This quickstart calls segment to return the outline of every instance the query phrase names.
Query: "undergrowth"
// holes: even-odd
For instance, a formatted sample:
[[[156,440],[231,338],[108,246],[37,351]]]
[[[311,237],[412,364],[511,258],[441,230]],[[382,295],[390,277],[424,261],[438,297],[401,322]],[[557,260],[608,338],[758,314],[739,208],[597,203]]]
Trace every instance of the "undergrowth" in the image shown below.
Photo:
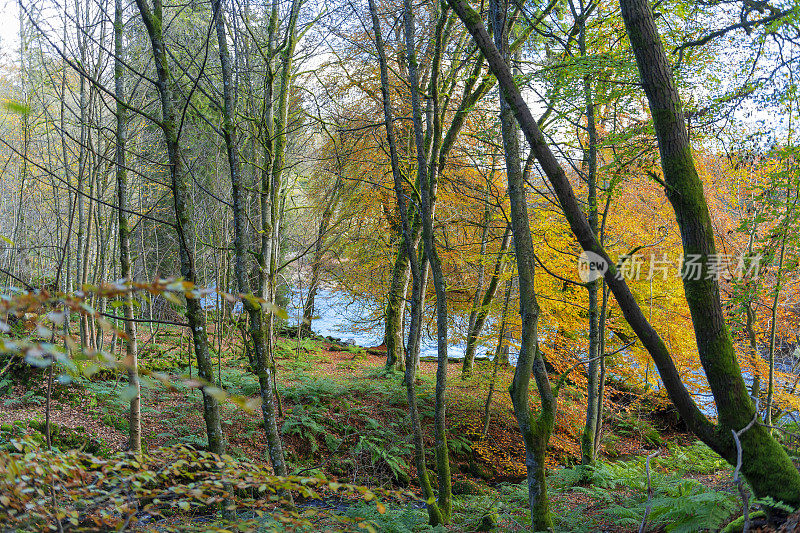
[[[641,524],[647,507],[651,508],[648,519],[648,527],[653,530],[661,528],[668,532],[690,532],[706,530],[716,530],[735,514],[740,506],[739,498],[732,493],[710,489],[698,481],[684,476],[695,474],[703,475],[729,469],[728,465],[704,444],[697,442],[690,446],[671,446],[670,455],[651,459],[651,486],[654,496],[648,500],[648,484],[644,457],[612,463],[600,462],[593,466],[580,466],[554,471],[550,477],[554,493],[580,493],[586,495],[600,511],[604,518],[618,526],[635,529]],[[566,531],[585,531],[580,516],[577,521],[562,516],[561,526]]]

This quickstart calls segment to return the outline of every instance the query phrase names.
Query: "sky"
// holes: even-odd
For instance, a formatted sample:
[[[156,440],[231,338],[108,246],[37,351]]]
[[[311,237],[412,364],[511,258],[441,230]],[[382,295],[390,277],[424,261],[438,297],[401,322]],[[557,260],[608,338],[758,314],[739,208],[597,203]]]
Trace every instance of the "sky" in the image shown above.
[[[9,60],[16,52],[18,40],[19,22],[18,13],[18,6],[16,0],[0,0],[0,55],[4,61]]]

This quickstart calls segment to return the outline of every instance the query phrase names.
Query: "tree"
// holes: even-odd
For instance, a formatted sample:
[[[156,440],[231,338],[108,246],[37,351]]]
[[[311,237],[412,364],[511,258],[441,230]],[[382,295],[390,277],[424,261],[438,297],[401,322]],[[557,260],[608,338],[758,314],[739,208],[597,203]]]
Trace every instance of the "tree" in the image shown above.
[[[711,386],[720,415],[720,425],[713,425],[699,409],[682,383],[666,345],[644,316],[624,280],[617,277],[617,270],[593,233],[577,202],[566,175],[548,146],[519,91],[503,58],[491,41],[478,15],[463,0],[447,0],[474,38],[502,87],[504,97],[509,103],[539,164],[553,187],[573,232],[584,250],[596,253],[609,265],[605,278],[627,320],[655,362],[670,398],[689,427],[696,435],[729,462],[736,463],[736,446],[731,432],[744,428],[757,415],[747,393],[721,311],[718,284],[712,280],[684,280],[686,295],[690,307],[702,363]],[[656,125],[668,197],[673,205],[684,242],[684,253],[700,253],[706,262],[715,247],[703,192],[693,162],[680,103],[649,6],[639,0],[622,0],[623,14]],[[769,496],[792,505],[800,504],[800,476],[783,450],[762,425],[755,425],[741,437],[744,458],[741,470],[759,497]]]
[[[413,429],[415,449],[415,460],[419,481],[427,504],[430,524],[434,525],[449,521],[450,505],[450,481],[446,437],[440,431],[444,431],[443,416],[444,405],[440,405],[440,380],[443,388],[444,380],[437,369],[436,427],[437,462],[440,485],[439,501],[435,501],[426,466],[425,449],[417,403],[415,385],[416,358],[419,352],[419,344],[421,335],[423,271],[413,245],[414,239],[401,176],[399,170],[388,86],[387,64],[380,27],[374,0],[368,0],[380,65],[381,85],[386,132],[389,144],[397,203],[400,213],[404,244],[409,262],[413,282],[412,295],[412,311],[405,365],[405,383]],[[422,129],[414,35],[414,23],[410,4],[406,4],[404,25],[408,58],[409,78],[413,103],[415,141],[418,154],[418,167],[417,184],[423,189],[424,201],[423,210],[431,208],[430,183],[427,176],[427,166]],[[441,40],[441,23],[437,20],[438,36]],[[444,441],[443,449],[438,448],[443,437]],[[447,360],[445,347],[445,366]]]
[[[508,186],[508,194],[511,205],[511,223],[513,231],[519,281],[519,303],[522,320],[522,341],[512,383],[509,392],[525,446],[527,479],[532,530],[543,530],[552,528],[547,491],[545,457],[547,445],[555,423],[556,400],[549,381],[543,355],[538,346],[538,327],[539,309],[535,286],[535,254],[530,228],[525,187],[520,159],[519,132],[510,103],[505,98],[500,97],[500,113]],[[508,61],[508,33],[511,27],[507,24],[509,8],[509,2],[491,0],[490,5],[490,20],[494,35],[494,45],[502,61]],[[529,398],[530,378],[533,373],[541,402],[541,409],[537,417],[531,410]],[[454,11],[461,15],[454,5]]]
[[[163,32],[163,6],[161,0],[154,0],[152,11],[146,0],[135,1],[147,31],[157,74],[156,86],[158,90],[162,115],[158,125],[163,132],[169,163],[170,184],[176,221],[175,227],[178,243],[181,274],[184,280],[192,285],[196,284],[198,279],[194,255],[191,245],[192,222],[188,210],[188,187],[181,148],[178,116],[175,106],[172,77]],[[214,377],[208,342],[205,315],[198,297],[186,296],[186,316],[191,333],[200,377],[208,383],[213,383]],[[221,428],[218,401],[207,389],[203,388],[204,417],[208,439],[209,450],[219,454],[224,453],[225,443]]]
[[[269,341],[266,336],[264,321],[264,305],[254,298],[248,275],[248,265],[245,238],[246,217],[241,179],[236,126],[234,122],[236,114],[236,97],[234,90],[231,60],[228,48],[225,17],[221,0],[215,0],[212,5],[212,15],[216,31],[221,68],[223,91],[223,123],[222,130],[226,145],[230,175],[233,204],[234,232],[235,275],[238,288],[242,296],[242,303],[249,317],[249,340],[253,343],[250,347],[255,355],[256,369],[259,381],[264,426],[267,436],[269,457],[276,474],[282,476],[287,475],[287,471],[280,434],[278,430],[274,394],[274,375],[270,364]]]
[[[655,126],[664,177],[665,192],[676,214],[686,255],[699,255],[705,271],[716,252],[711,220],[693,158],[681,104],[649,5],[639,0],[621,0],[622,12]],[[744,429],[758,415],[745,385],[722,310],[718,283],[714,280],[696,280],[684,275],[683,283],[694,326],[700,359],[712,390],[719,414],[719,422],[714,437],[705,442],[732,464],[736,464],[736,445],[729,432]],[[756,424],[741,436],[743,455],[742,471],[759,497],[769,496],[792,505],[800,505],[800,476],[784,450],[762,424]]]
[[[124,92],[123,39],[123,10],[121,0],[115,0],[114,23],[114,45],[115,63],[114,68],[116,108],[116,167],[118,224],[120,268],[121,277],[129,284],[132,280],[130,244],[130,229],[127,210],[128,205],[126,155],[127,127],[127,111],[122,103],[125,98]],[[140,404],[141,398],[138,371],[138,361],[136,331],[136,325],[134,321],[133,298],[131,292],[126,292],[124,298],[125,333],[126,359],[125,363],[128,369],[129,385],[132,389],[129,413],[129,448],[136,453],[141,453],[141,414]]]
[[[408,56],[408,79],[410,86],[415,145],[417,160],[417,179],[420,189],[420,211],[422,222],[422,235],[425,255],[432,271],[436,297],[437,349],[437,364],[435,402],[435,448],[439,489],[437,504],[441,517],[437,522],[449,523],[452,511],[451,481],[445,417],[445,394],[448,358],[447,321],[447,297],[444,276],[435,241],[433,226],[433,213],[436,197],[438,165],[434,157],[430,162],[427,153],[429,144],[433,154],[438,154],[442,137],[439,106],[439,70],[443,45],[442,41],[445,23],[447,19],[447,10],[441,10],[438,2],[434,2],[435,24],[435,45],[430,76],[429,91],[433,109],[428,118],[428,129],[423,131],[422,114],[415,42],[414,17],[411,0],[404,0],[404,21],[406,48]],[[422,285],[421,272],[414,272],[412,267],[412,274],[415,278],[414,289],[417,295],[412,304],[412,321],[416,320],[421,325],[422,312],[421,289]],[[414,341],[417,347],[409,351],[415,359],[419,351],[419,335]],[[414,360],[406,360],[406,367],[417,365]],[[413,387],[413,375],[409,382],[406,386]],[[431,140],[428,144],[424,136]]]

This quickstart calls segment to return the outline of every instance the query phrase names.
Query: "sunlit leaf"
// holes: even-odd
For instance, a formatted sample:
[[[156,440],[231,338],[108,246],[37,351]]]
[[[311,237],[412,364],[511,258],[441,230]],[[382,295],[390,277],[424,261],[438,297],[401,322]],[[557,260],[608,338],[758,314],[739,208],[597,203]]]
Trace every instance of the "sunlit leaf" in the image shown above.
[[[31,110],[30,106],[21,102],[14,100],[9,99],[4,101],[2,105],[8,111],[12,113],[17,114],[24,116],[30,114]]]

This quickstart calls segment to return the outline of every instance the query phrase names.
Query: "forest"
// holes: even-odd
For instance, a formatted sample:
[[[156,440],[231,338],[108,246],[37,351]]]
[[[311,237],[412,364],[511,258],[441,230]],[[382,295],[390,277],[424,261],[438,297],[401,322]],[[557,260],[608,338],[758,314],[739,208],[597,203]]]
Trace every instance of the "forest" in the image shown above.
[[[800,527],[800,153],[794,144],[800,118],[800,3],[792,0],[82,0],[17,0],[0,7],[0,531],[315,531],[792,532]]]

